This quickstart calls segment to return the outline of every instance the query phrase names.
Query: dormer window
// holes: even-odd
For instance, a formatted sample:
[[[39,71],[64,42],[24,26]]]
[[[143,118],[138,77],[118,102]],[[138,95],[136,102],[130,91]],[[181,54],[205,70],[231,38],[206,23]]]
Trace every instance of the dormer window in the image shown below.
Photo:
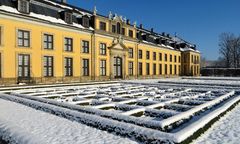
[[[100,30],[106,31],[106,23],[101,21],[100,24]]]
[[[122,28],[122,35],[125,35],[125,28]]]
[[[29,11],[29,0],[18,0],[18,11],[23,13],[27,13],[28,15]]]
[[[131,30],[129,30],[129,37],[132,37],[133,39],[133,31]]]
[[[116,25],[112,25],[112,33],[116,33]]]
[[[72,13],[69,12],[65,12],[64,15],[64,19],[66,23],[72,24]]]
[[[88,28],[89,26],[89,17],[87,16],[83,16],[82,19],[82,24],[83,26]]]

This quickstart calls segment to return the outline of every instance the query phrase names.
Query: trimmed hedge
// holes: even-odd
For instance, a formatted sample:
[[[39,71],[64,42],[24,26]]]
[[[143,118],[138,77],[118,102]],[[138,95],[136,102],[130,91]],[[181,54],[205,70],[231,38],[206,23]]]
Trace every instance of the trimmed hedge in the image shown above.
[[[202,69],[201,70],[201,75],[204,76],[227,76],[236,77],[240,76],[240,68],[235,68],[237,69],[231,68],[204,68]]]

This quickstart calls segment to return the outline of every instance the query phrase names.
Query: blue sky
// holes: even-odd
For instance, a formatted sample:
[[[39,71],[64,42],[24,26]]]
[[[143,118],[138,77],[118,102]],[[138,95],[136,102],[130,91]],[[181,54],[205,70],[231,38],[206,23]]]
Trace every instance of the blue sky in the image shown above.
[[[223,32],[231,32],[237,35],[240,35],[240,0],[68,0],[68,3],[83,8],[90,10],[96,5],[99,13],[104,15],[108,15],[109,11],[116,13],[125,17],[125,16],[132,21],[137,21],[138,25],[141,23],[145,26],[144,27],[149,29],[153,27],[156,32],[164,32],[169,33],[173,36],[175,32],[181,37],[193,43],[197,44],[198,48],[201,52],[203,56],[210,60],[216,60],[219,56],[218,43],[219,35]]]

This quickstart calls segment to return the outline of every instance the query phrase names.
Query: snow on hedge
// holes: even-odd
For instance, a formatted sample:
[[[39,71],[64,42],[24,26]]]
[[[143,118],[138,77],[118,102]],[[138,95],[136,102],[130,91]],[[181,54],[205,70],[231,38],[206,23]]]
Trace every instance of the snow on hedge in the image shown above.
[[[25,98],[13,96],[5,95],[1,95],[0,98],[7,99],[13,101],[19,102],[32,107],[64,117],[68,119],[73,120],[92,126],[96,127],[100,129],[110,131],[122,135],[133,138],[140,141],[151,142],[174,142],[178,143],[183,141],[190,136],[200,128],[204,126],[211,120],[223,112],[231,106],[236,102],[240,100],[240,97],[238,96],[232,99],[222,106],[211,112],[199,120],[176,133],[169,133],[143,127],[121,121],[112,120],[108,118],[100,117],[96,115],[89,114],[80,112],[74,110],[63,108],[49,104],[30,100]],[[218,98],[215,102],[227,97],[234,93],[232,92]]]
[[[179,143],[183,141],[193,134],[195,132],[201,128],[202,128],[207,124],[213,119],[220,115],[220,114],[224,112],[237,102],[240,101],[240,96],[238,96],[232,99],[228,102],[224,104],[224,105],[217,109],[204,116],[197,121],[189,125],[180,131],[174,134],[175,136],[175,140],[173,140],[177,143]]]
[[[8,100],[15,101],[34,108],[63,117],[65,118],[95,127],[99,129],[108,131],[135,139],[139,141],[146,142],[162,142],[173,143],[174,135],[156,130],[146,128],[126,123],[112,120],[107,118],[100,117],[95,115],[88,114],[56,106],[31,100],[13,96],[1,94],[0,98]]]
[[[11,136],[11,139],[18,141],[17,144],[57,144],[92,143],[96,144],[109,143],[123,143],[134,144],[138,143],[129,139],[112,134],[111,134],[101,130],[87,126],[83,124],[63,118],[47,113],[43,111],[36,110],[21,104],[1,99],[0,100],[0,119],[1,123],[0,130],[0,138],[1,140],[1,135],[5,135],[9,139],[8,137]],[[20,132],[16,134],[16,129]],[[13,143],[12,140],[8,142]],[[31,139],[32,141],[27,140]],[[4,133],[1,131],[5,131]],[[4,127],[1,126],[4,125]],[[42,141],[39,140],[42,139]]]
[[[36,136],[23,130],[23,129],[14,124],[9,122],[9,121],[4,119],[0,119],[0,138],[1,138],[5,141],[12,144],[43,144],[44,141],[39,138]]]
[[[163,120],[159,123],[162,123],[160,124],[162,128],[163,128],[169,125],[177,122],[178,121],[182,120],[187,119],[191,116],[200,111],[206,109],[204,108],[210,107],[217,104],[226,99],[235,94],[235,91],[232,91],[228,93],[211,101],[205,103],[201,105],[195,107],[189,110],[178,114]]]

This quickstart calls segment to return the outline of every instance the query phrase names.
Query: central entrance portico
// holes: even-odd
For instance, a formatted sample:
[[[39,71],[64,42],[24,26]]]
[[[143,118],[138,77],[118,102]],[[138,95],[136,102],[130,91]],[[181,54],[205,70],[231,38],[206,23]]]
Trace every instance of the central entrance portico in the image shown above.
[[[125,79],[126,75],[125,69],[126,65],[126,57],[128,50],[128,49],[123,43],[123,41],[121,37],[118,37],[120,38],[114,40],[113,43],[113,44],[110,48],[109,46],[110,52],[110,65],[111,69],[110,76],[111,74],[111,79]]]

